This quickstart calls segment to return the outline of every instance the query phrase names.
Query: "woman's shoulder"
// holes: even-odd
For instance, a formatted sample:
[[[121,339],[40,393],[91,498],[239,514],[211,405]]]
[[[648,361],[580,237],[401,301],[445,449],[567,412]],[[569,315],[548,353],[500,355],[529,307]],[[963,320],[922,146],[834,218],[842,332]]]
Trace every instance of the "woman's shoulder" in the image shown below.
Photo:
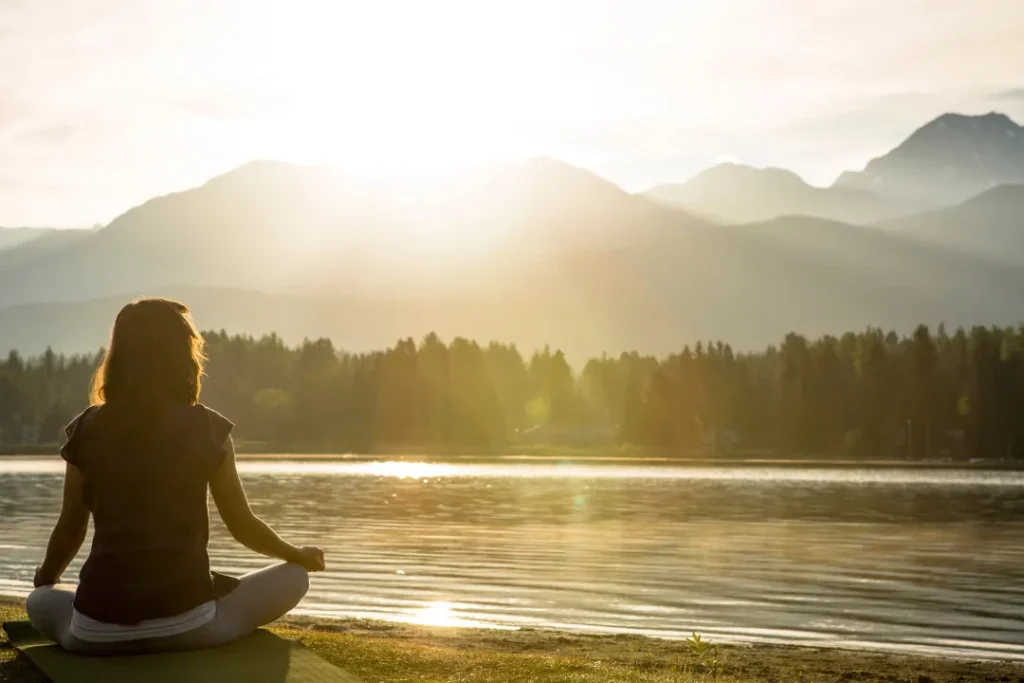
[[[198,404],[177,406],[168,415],[169,423],[164,427],[176,433],[175,443],[185,445],[189,452],[218,465],[227,452],[228,439],[235,424],[217,411],[203,404]]]
[[[74,417],[64,428],[65,437],[69,439],[76,434],[80,434],[92,424],[99,413],[102,406],[96,405],[91,405]]]
[[[212,423],[225,423],[233,426],[233,422],[218,411],[202,403],[197,403],[192,409],[207,419]]]
[[[100,412],[101,406],[91,405],[75,417],[65,426],[64,431],[66,440],[60,451],[60,456],[72,464],[80,467],[82,454],[86,446],[87,435],[93,427],[96,418]]]
[[[202,403],[197,403],[192,408],[197,411],[203,413],[209,417],[222,420],[229,421],[223,414],[207,405]]]
[[[221,444],[225,442],[234,427],[234,423],[219,412],[199,402],[193,408],[205,421],[207,427],[212,438],[216,444]]]

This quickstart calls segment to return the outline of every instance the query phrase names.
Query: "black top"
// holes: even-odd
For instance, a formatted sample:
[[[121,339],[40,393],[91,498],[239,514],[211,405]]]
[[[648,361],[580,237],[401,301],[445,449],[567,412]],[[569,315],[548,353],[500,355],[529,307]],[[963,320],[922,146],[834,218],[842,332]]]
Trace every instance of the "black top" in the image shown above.
[[[88,408],[66,427],[67,440],[60,455],[84,474],[84,500],[94,519],[94,535],[91,550],[82,570],[74,605],[82,614],[107,623],[134,624],[142,620],[175,616],[217,597],[220,585],[215,590],[207,548],[209,533],[207,496],[210,477],[226,456],[224,445],[234,424],[216,412],[201,405],[164,408],[158,415],[127,417],[106,406]]]

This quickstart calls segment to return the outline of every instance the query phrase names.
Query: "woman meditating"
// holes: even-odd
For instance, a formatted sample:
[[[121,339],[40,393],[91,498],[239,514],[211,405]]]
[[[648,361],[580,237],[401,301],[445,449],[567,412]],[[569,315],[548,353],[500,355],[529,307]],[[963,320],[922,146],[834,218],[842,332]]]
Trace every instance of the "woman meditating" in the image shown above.
[[[324,569],[323,551],[315,547],[296,547],[283,540],[251,511],[237,473],[229,420],[198,403],[203,369],[203,343],[186,306],[166,299],[143,299],[127,305],[116,317],[106,355],[94,379],[90,407],[68,425],[61,454],[66,462],[62,510],[49,541],[44,562],[35,572],[35,590],[27,599],[27,611],[33,627],[68,650],[91,654],[122,654],[211,647],[233,641],[286,614],[308,590],[308,572]],[[258,553],[285,561],[237,578],[211,572],[208,551],[208,489],[228,530],[238,542]],[[58,583],[84,541],[90,513],[94,521],[94,539],[77,588]]]

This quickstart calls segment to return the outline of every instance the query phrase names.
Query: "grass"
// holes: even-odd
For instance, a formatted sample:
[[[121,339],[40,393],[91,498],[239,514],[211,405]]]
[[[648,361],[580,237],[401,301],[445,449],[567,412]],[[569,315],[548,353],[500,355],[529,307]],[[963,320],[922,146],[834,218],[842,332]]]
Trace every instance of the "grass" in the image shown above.
[[[880,653],[769,646],[750,647],[714,645],[696,634],[686,642],[669,642],[629,636],[586,636],[534,631],[505,632],[464,629],[442,629],[360,621],[318,622],[305,618],[291,618],[271,628],[278,634],[298,640],[321,657],[369,683],[421,682],[426,683],[711,683],[861,683],[937,683],[950,682],[1024,683],[1024,666],[1004,663],[986,663],[904,657]],[[46,679],[0,635],[0,683],[45,683]],[[26,618],[20,607],[0,604],[0,621]]]

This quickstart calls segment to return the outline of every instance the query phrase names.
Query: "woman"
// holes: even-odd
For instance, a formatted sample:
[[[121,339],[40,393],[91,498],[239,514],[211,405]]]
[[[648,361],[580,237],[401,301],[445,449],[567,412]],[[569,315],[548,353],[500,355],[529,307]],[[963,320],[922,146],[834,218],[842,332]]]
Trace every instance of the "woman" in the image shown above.
[[[324,569],[323,551],[315,547],[296,547],[286,542],[251,512],[236,470],[230,420],[198,403],[203,367],[203,342],[185,305],[166,299],[143,299],[125,306],[115,320],[107,353],[93,381],[91,407],[69,424],[61,454],[66,463],[62,509],[34,581],[36,589],[27,599],[27,611],[33,627],[68,650],[92,654],[122,654],[208,647],[230,642],[287,613],[308,591],[308,572]],[[252,550],[285,561],[235,579],[211,572],[207,548],[209,532],[207,489],[233,538]],[[90,512],[94,520],[94,539],[77,588],[58,584],[62,574],[83,544]]]

